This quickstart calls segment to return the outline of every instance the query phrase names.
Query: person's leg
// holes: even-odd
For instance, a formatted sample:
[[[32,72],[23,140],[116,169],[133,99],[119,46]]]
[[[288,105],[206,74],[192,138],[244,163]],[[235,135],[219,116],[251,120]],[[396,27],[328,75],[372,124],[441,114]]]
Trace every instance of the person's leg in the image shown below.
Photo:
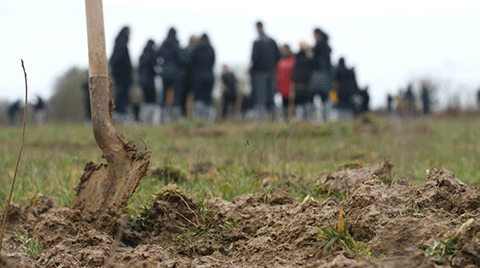
[[[275,108],[274,97],[275,93],[274,78],[274,74],[272,73],[268,73],[266,79],[266,107],[268,112],[268,116],[274,120],[275,118]]]
[[[256,90],[255,93],[255,109],[257,120],[261,122],[265,121],[266,117],[267,109],[266,104],[267,106],[267,73],[255,73],[253,76]]]
[[[128,92],[129,87],[125,85],[115,85],[115,107],[116,105],[115,111],[120,114],[125,115],[126,115],[129,101],[129,97]]]

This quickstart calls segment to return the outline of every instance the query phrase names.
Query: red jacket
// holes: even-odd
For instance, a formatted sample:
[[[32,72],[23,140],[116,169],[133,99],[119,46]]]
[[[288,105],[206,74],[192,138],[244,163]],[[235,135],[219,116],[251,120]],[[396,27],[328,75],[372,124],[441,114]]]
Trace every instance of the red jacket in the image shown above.
[[[285,57],[279,60],[277,64],[276,71],[276,88],[277,90],[282,96],[285,99],[289,98],[289,97],[291,93],[291,86],[292,82],[291,77],[293,69],[295,64],[295,59],[296,61],[295,54],[291,56]]]

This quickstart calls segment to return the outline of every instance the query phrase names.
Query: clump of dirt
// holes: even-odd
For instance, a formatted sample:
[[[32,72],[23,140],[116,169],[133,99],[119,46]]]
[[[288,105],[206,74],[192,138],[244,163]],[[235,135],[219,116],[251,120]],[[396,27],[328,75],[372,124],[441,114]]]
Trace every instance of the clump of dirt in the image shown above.
[[[320,179],[321,183],[319,186],[318,190],[322,192],[333,192],[344,193],[354,189],[356,185],[363,184],[367,181],[371,180],[374,177],[392,176],[392,170],[393,166],[389,161],[384,161],[383,163],[374,165],[364,168],[358,168],[362,166],[356,163],[359,163],[355,161],[355,165],[345,165],[343,170],[331,172],[324,176]]]
[[[130,223],[131,227],[123,230],[123,234],[122,241],[130,246],[136,246],[139,244],[159,244],[163,246],[169,246],[174,238],[186,232],[191,228],[199,228],[203,223],[203,219],[200,215],[199,208],[192,197],[185,194],[175,185],[169,185],[160,191],[157,195],[153,205],[143,211],[140,216],[133,219]]]
[[[25,209],[14,204],[11,214],[1,263],[20,263],[24,266],[42,267],[215,267],[475,267],[480,261],[480,188],[470,188],[446,169],[430,168],[426,183],[415,185],[407,183],[385,183],[384,176],[391,176],[392,166],[388,161],[377,165],[334,171],[322,178],[321,184],[326,192],[342,193],[340,201],[336,194],[324,199],[320,196],[307,199],[300,204],[282,189],[273,189],[270,195],[260,198],[250,195],[239,195],[230,202],[217,197],[201,203],[174,186],[168,186],[156,195],[155,202],[138,217],[122,215],[112,233],[96,230],[93,225],[83,220],[80,211],[56,206],[51,198],[41,197]],[[44,249],[33,259],[25,255],[11,239],[13,227],[22,230],[30,236],[40,239]],[[339,224],[344,224],[360,250],[365,250],[363,255],[348,250],[341,242],[346,237],[325,238],[316,227],[331,228]]]
[[[187,180],[187,177],[185,173],[180,169],[175,167],[169,166],[165,166],[161,168],[150,169],[149,171],[150,175],[160,180],[163,180],[169,183],[177,183],[182,182]]]

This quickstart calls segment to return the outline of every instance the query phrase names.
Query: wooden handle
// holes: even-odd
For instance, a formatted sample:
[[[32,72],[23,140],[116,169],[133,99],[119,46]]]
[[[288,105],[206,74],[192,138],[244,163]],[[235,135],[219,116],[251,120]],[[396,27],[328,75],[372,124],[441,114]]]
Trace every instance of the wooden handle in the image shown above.
[[[89,58],[89,77],[100,76],[108,76],[108,69],[106,53],[105,36],[103,10],[102,0],[85,0],[86,9],[87,27],[88,44]]]

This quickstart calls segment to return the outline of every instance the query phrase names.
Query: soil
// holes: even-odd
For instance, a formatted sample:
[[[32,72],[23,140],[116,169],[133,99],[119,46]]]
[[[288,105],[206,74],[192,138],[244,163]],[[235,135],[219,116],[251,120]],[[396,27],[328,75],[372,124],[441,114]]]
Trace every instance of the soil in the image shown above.
[[[243,267],[468,267],[476,267],[480,262],[480,189],[469,187],[447,170],[434,167],[428,171],[428,180],[425,184],[412,185],[407,181],[392,182],[388,180],[393,165],[387,162],[362,168],[353,168],[332,172],[321,179],[321,190],[329,197],[323,200],[306,199],[301,204],[281,189],[274,189],[271,194],[260,198],[250,195],[239,195],[230,202],[217,197],[202,204],[173,186],[156,196],[155,202],[138,217],[122,215],[110,233],[95,229],[93,224],[83,220],[79,210],[56,206],[52,198],[43,196],[27,207],[13,205],[9,215],[6,235],[0,263],[0,267]],[[38,238],[44,249],[33,259],[20,250],[20,242],[12,236],[15,229],[32,237]],[[348,250],[339,242],[346,237],[340,237],[335,241],[321,235],[320,226],[325,230],[340,230],[343,225],[354,238],[358,251]]]

